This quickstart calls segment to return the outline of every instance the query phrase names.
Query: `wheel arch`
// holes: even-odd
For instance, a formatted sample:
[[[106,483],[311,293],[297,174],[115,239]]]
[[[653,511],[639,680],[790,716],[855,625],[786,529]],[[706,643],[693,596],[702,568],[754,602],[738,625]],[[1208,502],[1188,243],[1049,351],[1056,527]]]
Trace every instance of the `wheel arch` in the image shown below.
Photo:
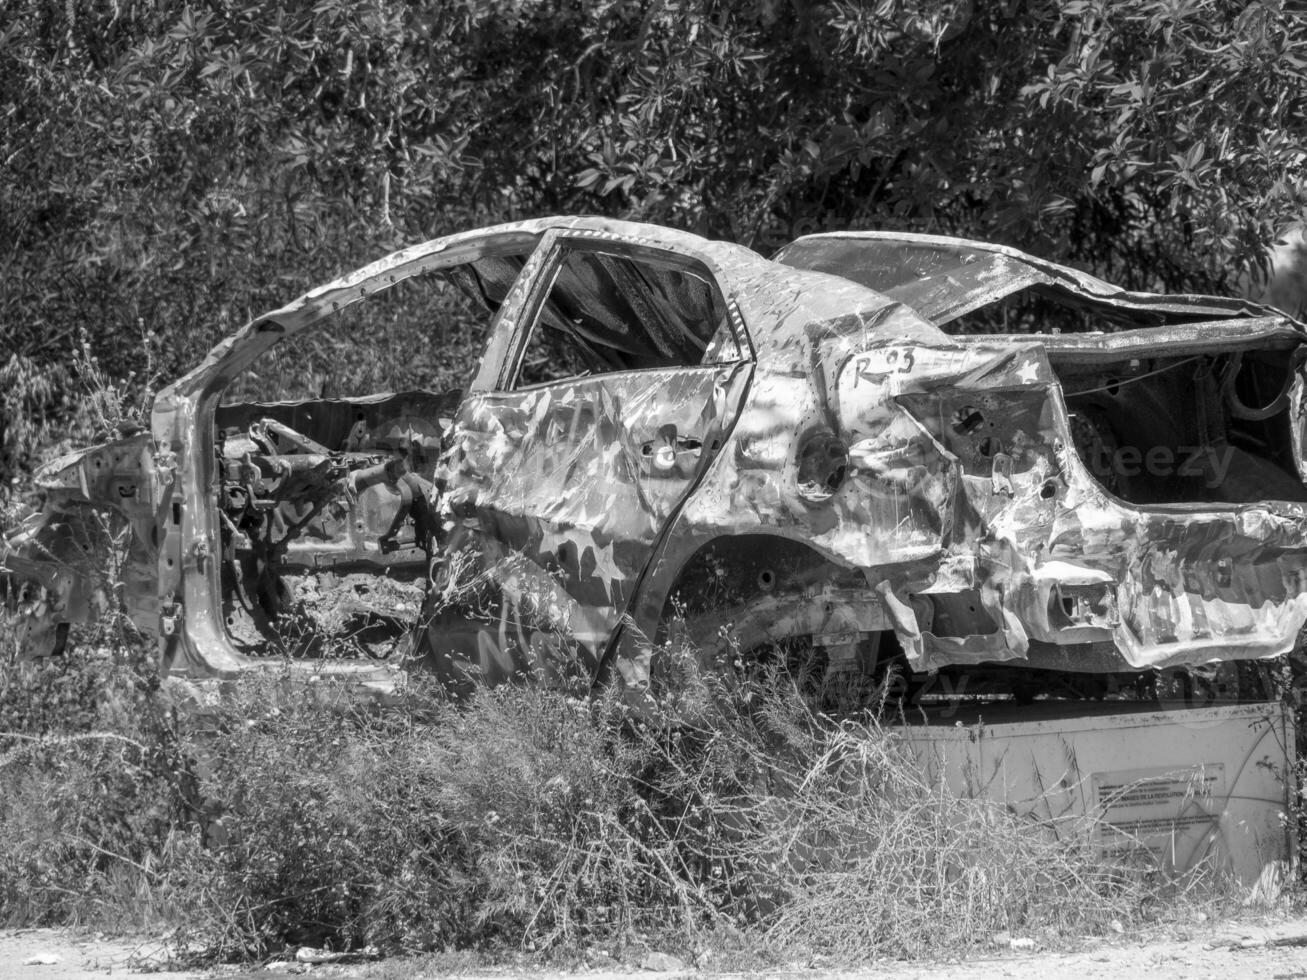
[[[656,652],[668,642],[673,624],[681,637],[709,656],[732,644],[742,652],[795,637],[811,636],[818,645],[855,644],[861,636],[894,628],[879,594],[870,586],[865,571],[840,562],[803,541],[780,533],[761,531],[742,534],[719,534],[688,541],[659,555],[598,677],[602,683],[616,673],[628,688],[647,690]]]

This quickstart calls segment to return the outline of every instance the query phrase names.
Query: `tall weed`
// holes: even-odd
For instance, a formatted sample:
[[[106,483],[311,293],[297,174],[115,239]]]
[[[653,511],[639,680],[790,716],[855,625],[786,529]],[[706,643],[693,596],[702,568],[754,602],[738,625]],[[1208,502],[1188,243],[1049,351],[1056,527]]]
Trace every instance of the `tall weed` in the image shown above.
[[[191,820],[195,798],[174,713],[159,695],[159,679],[145,656],[116,657],[107,649],[86,645],[63,657],[6,664],[0,672],[0,863],[0,922],[11,924],[157,922],[163,914],[163,892],[170,837]]]
[[[874,956],[957,955],[999,931],[1079,932],[1137,920],[1177,892],[1134,856],[1109,859],[1095,845],[1088,820],[1049,825],[986,801],[958,797],[929,778],[895,732],[870,717],[839,721],[814,713],[797,687],[778,671],[727,685],[716,676],[683,669],[682,716],[651,723],[610,695],[582,701],[544,686],[482,689],[456,702],[435,685],[413,679],[398,704],[382,710],[348,688],[296,679],[275,667],[228,685],[179,725],[163,699],[124,658],[24,666],[3,687],[6,709],[24,700],[86,702],[93,687],[118,694],[120,710],[70,714],[67,725],[33,707],[0,737],[0,770],[13,790],[0,801],[0,917],[12,922],[157,920],[164,907],[189,944],[229,958],[265,954],[289,943],[402,950],[495,949],[562,951],[636,944],[684,948],[722,935],[788,956],[818,953],[843,962]]]

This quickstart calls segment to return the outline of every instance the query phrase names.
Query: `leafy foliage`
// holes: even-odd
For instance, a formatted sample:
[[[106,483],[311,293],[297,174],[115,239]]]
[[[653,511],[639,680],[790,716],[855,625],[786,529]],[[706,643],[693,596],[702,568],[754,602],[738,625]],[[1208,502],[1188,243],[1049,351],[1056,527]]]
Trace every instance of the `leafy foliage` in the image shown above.
[[[270,5],[252,0],[72,0],[57,4],[20,0],[0,8],[0,140],[0,326],[11,358],[43,370],[60,363],[82,327],[112,376],[138,366],[140,329],[159,338],[161,376],[172,377],[251,314],[396,245],[487,222],[546,212],[600,212],[669,223],[770,248],[799,233],[824,228],[883,226],[995,239],[1082,264],[1128,285],[1215,289],[1249,277],[1280,222],[1301,212],[1307,23],[1281,0],[1133,0],[975,4],[972,0],[751,0],[609,0],[593,4],[507,0],[304,0]],[[61,399],[7,392],[5,415],[61,416]],[[26,465],[26,442],[7,466]]]

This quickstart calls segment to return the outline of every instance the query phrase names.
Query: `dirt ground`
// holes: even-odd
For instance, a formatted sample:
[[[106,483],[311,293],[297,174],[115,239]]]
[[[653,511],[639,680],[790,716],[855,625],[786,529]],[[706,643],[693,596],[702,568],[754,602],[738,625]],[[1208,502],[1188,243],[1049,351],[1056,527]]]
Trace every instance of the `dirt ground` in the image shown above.
[[[989,978],[1036,976],[1044,980],[1190,980],[1196,978],[1258,977],[1267,980],[1307,980],[1307,915],[1193,926],[1188,935],[1172,927],[1168,937],[1116,937],[1112,940],[1084,941],[1076,952],[1035,949],[1002,949],[958,963],[872,963],[854,972],[801,963],[759,974],[734,974],[726,963],[659,971],[639,968],[582,970],[572,974],[532,972],[537,980],[630,980],[635,977],[682,976],[724,977],[741,976],[828,980],[838,977],[861,977],[869,980],[985,980]],[[518,970],[464,972],[446,961],[419,958],[350,965],[311,965],[287,962],[264,968],[223,968],[210,972],[167,972],[160,944],[99,938],[62,930],[0,930],[0,980],[88,980],[155,973],[162,980],[264,980],[295,975],[348,980],[420,980],[428,978],[517,976]]]

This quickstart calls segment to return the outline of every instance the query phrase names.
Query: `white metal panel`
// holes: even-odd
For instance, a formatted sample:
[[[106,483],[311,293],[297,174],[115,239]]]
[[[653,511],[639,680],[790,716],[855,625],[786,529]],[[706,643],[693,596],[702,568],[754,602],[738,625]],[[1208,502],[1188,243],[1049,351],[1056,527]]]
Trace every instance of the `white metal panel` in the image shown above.
[[[1114,850],[1145,845],[1165,868],[1184,871],[1205,860],[1252,885],[1268,862],[1288,859],[1295,837],[1288,809],[1294,757],[1292,722],[1282,703],[1263,703],[1166,710],[1150,704],[1043,702],[1028,706],[998,704],[948,716],[947,710],[933,714],[929,723],[902,728],[905,739],[928,770],[957,793],[1000,800],[1017,813],[1045,820],[1053,832],[1081,836],[1089,818],[1100,846]]]

